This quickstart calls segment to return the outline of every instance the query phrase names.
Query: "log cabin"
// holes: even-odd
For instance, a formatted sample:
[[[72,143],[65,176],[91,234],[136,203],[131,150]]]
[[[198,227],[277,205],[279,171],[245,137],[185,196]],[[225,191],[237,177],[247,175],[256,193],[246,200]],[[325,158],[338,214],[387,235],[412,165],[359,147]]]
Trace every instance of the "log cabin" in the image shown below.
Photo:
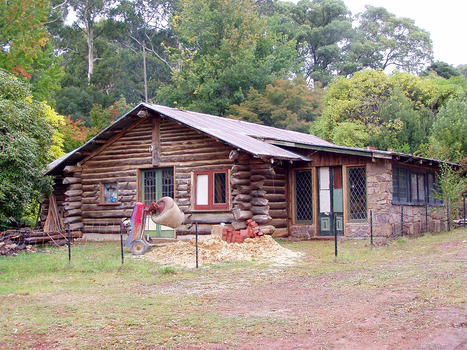
[[[176,230],[155,224],[148,220],[145,224],[145,233],[154,238],[184,239],[192,237],[196,226],[199,234],[209,234],[213,225],[224,223],[228,227],[243,229],[248,218],[256,221],[264,232],[277,236],[290,236],[308,239],[337,235],[348,237],[387,236],[401,232],[411,234],[427,231],[440,231],[446,228],[445,208],[435,195],[441,161],[396,152],[338,146],[312,135],[221,117],[145,103],[141,103],[82,146],[49,164],[48,175],[55,177],[54,196],[64,221],[72,231],[81,231],[86,239],[118,239],[122,219],[130,216],[136,202],[150,203],[164,196],[172,197],[185,215],[185,221]],[[43,205],[43,221],[48,209],[47,199]]]

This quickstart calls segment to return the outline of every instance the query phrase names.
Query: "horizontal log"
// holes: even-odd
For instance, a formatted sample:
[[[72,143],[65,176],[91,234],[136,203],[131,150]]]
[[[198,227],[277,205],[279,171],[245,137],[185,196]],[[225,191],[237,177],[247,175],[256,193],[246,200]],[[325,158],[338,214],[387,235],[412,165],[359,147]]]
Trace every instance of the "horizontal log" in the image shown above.
[[[190,234],[194,234],[196,233],[196,229],[195,225],[180,225],[176,230],[177,236],[181,235]],[[202,235],[206,235],[211,234],[212,226],[213,225],[207,225],[201,224],[199,225],[198,226],[198,234]]]
[[[75,202],[71,203],[65,203],[64,202],[63,207],[65,210],[69,210],[80,209],[82,207],[82,203],[80,202]]]
[[[107,226],[94,226],[90,225],[92,226],[85,226],[82,231],[86,234],[94,234],[92,233],[101,234],[119,234],[120,232],[120,227],[119,225]]]
[[[84,211],[82,216],[84,217],[82,218],[123,218],[130,217],[132,212],[132,209],[127,209],[125,210],[120,210],[104,211],[100,210],[98,211]]]
[[[289,232],[287,228],[276,228],[274,233],[271,235],[274,237],[285,237],[289,236]]]
[[[239,194],[235,196],[234,201],[235,202],[250,202],[252,198],[250,195],[244,194]]]
[[[81,231],[81,230],[83,227],[83,223],[73,223],[69,225],[69,229],[72,231]]]
[[[65,194],[67,197],[80,196],[84,193],[83,192],[82,190],[69,190],[65,192]]]
[[[265,198],[258,197],[256,198],[252,198],[251,202],[253,206],[264,206],[268,205],[269,200]]]
[[[52,235],[48,235],[32,237],[25,238],[24,240],[26,244],[38,243],[43,242],[47,242],[52,240],[67,239],[68,237],[68,233],[64,231],[62,231],[64,232],[59,234],[55,233]],[[81,238],[83,233],[74,231],[70,233],[70,237],[73,238]]]
[[[81,183],[81,178],[75,177],[66,177],[63,181],[62,183],[66,185],[69,184]]]
[[[64,171],[66,174],[71,173],[78,172],[82,172],[82,167],[69,165],[67,166],[65,166]]]
[[[250,167],[246,165],[236,164],[232,166],[231,171],[232,174],[238,172],[244,171],[248,171],[249,172]],[[251,172],[250,175],[251,177]]]
[[[237,172],[231,172],[231,177],[243,179],[250,179],[251,175],[252,175],[251,172],[247,171],[239,171]]]
[[[286,209],[287,207],[287,203],[285,202],[269,202],[268,204],[270,207],[270,209]]]
[[[271,193],[267,193],[265,197],[266,198],[271,202],[285,202],[286,200],[285,195],[283,194]]]
[[[251,211],[254,215],[270,215],[269,212],[269,206],[252,206]]]
[[[236,202],[235,204],[235,208],[237,208],[243,210],[250,210],[252,208],[252,204],[249,202]]]
[[[69,209],[71,210],[67,210],[64,212],[64,216],[67,217],[77,216],[81,216],[82,212],[81,209]]]
[[[64,201],[67,202],[71,203],[72,202],[81,202],[82,198],[82,196],[74,196],[72,197],[66,197]]]
[[[70,223],[71,225],[71,223],[82,222],[82,217],[80,216],[71,216],[67,217],[62,221],[66,224]]]
[[[270,210],[269,213],[269,215],[273,218],[277,219],[278,218],[287,218],[288,216],[288,214],[286,210]]]
[[[264,181],[266,177],[265,175],[252,175],[250,178],[251,181],[253,182]]]
[[[250,194],[253,198],[262,197],[264,197],[266,195],[266,191],[264,190],[252,190]]]
[[[264,181],[257,181],[255,182],[251,182],[250,186],[252,190],[262,190],[264,185]]]
[[[264,190],[268,193],[277,194],[285,194],[286,190],[285,187],[275,186],[264,186],[263,189]]]
[[[211,214],[194,214],[187,216],[185,220],[184,219],[184,224],[196,224],[194,223],[203,224],[210,224],[231,223],[234,219],[232,213],[221,213],[217,214],[213,213]]]
[[[238,208],[234,208],[231,210],[235,220],[240,221],[244,221],[249,219],[252,218],[253,215],[251,211],[247,210],[242,210]]]
[[[261,231],[265,234],[266,234],[270,235],[274,233],[276,229],[274,226],[270,225],[260,225],[259,227]]]
[[[233,228],[237,230],[241,230],[246,228],[247,226],[245,222],[246,221],[234,221],[231,223]]]
[[[282,219],[283,218],[279,219],[273,219],[268,223],[271,225],[275,226],[277,230],[277,228],[282,228],[287,227],[287,219]]]
[[[230,182],[232,186],[238,186],[242,185],[246,186],[250,185],[250,180],[248,179],[244,179],[231,177]]]
[[[272,220],[272,218],[268,215],[255,215],[251,218],[260,225],[266,224],[271,222]]]

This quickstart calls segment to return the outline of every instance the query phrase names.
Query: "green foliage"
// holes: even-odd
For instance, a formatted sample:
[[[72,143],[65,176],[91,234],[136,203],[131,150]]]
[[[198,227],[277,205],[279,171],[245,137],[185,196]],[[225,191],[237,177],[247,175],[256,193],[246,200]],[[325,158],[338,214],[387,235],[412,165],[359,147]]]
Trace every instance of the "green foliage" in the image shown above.
[[[32,83],[33,96],[40,101],[51,99],[59,87],[58,83],[62,72],[58,60],[53,54],[53,48],[50,41],[50,37],[45,27],[48,20],[48,15],[51,10],[49,2],[42,0],[12,0],[0,2],[0,46],[1,50],[0,57],[0,67],[20,77],[25,81]]]
[[[49,160],[51,140],[53,133],[53,128],[47,116],[50,111],[42,104],[32,99],[30,90],[18,79],[0,69],[0,184],[0,228],[22,224],[22,216],[28,205],[39,197],[40,193],[49,192],[49,181],[43,174],[44,167]]]
[[[458,76],[462,74],[461,73],[457,68],[455,68],[447,63],[443,62],[435,62],[430,65],[424,73],[423,71],[423,75],[427,75],[431,72],[433,72],[439,76],[443,78],[448,79],[454,76]]]
[[[69,116],[65,116],[65,123],[59,127],[59,131],[64,137],[65,141],[63,147],[63,152],[67,153],[72,151],[84,144],[90,137],[91,132],[90,128],[86,127],[84,122],[82,119],[72,120]]]
[[[68,116],[75,121],[80,119],[84,120],[88,127],[92,124],[89,118],[90,111],[91,111],[93,102],[93,98],[84,90],[77,87],[64,87],[59,93],[56,98],[56,109],[58,113]]]
[[[325,91],[318,87],[312,90],[308,88],[303,78],[296,78],[293,82],[289,80],[276,80],[267,86],[263,93],[258,92],[256,89],[252,89],[244,102],[239,105],[232,105],[231,108],[232,117],[275,127],[305,132],[309,130],[312,120],[321,113],[321,99]]]
[[[415,153],[420,151],[428,141],[432,126],[437,110],[444,100],[455,94],[454,84],[443,86],[436,80],[414,76],[408,73],[394,73],[388,76],[380,70],[370,70],[355,73],[351,79],[339,78],[336,83],[328,88],[324,101],[324,108],[323,115],[318,118],[311,128],[311,132],[325,139],[344,145],[374,146],[379,149],[392,149],[396,151],[407,153]],[[349,132],[349,137],[357,130],[362,133],[357,141],[346,140],[345,135]],[[349,126],[354,129],[348,130]]]
[[[177,106],[224,116],[230,104],[239,104],[245,100],[245,96],[252,87],[260,91],[269,83],[274,75],[281,77],[288,73],[288,62],[293,53],[290,48],[284,50],[276,33],[268,31],[265,22],[256,14],[252,0],[205,0],[199,1],[185,0],[181,3],[181,11],[173,18],[175,30],[183,48],[172,55],[176,69],[173,74],[171,85],[167,85],[158,91],[157,100],[168,105]]]
[[[463,158],[467,157],[467,98],[464,96],[460,96],[450,100],[445,107],[441,108],[433,124],[429,143],[430,145],[429,152],[433,157],[454,162],[460,162]]]
[[[461,202],[463,199],[462,194],[467,192],[467,180],[466,176],[462,177],[460,172],[455,170],[450,166],[442,163],[440,173],[437,174],[438,178],[438,190],[435,194],[436,198],[442,200],[449,205],[450,213],[449,218],[459,217],[459,210]]]
[[[352,39],[350,51],[347,57],[347,66],[344,72],[348,74],[365,68],[380,69],[384,70],[390,66],[399,70],[411,73],[420,73],[432,60],[432,45],[429,33],[422,29],[417,27],[412,19],[404,18],[399,18],[385,9],[381,7],[366,6],[366,11],[356,17],[359,24],[356,30],[356,37]]]
[[[92,126],[95,130],[100,131],[108,126],[116,120],[120,116],[131,109],[126,102],[125,98],[121,97],[120,99],[108,108],[104,108],[99,104],[94,104],[92,109],[90,113],[90,118]]]
[[[318,81],[325,85],[329,84],[332,79],[333,73],[339,69],[339,64],[344,59],[345,47],[343,44],[353,36],[353,31],[350,17],[350,13],[343,2],[339,0],[302,0],[295,6],[290,9],[290,13],[297,42],[297,48],[303,63],[302,70],[307,80]]]
[[[342,122],[337,125],[333,132],[332,142],[339,145],[350,147],[357,147],[364,148],[368,143],[369,136],[366,131],[363,125],[358,123],[350,122]]]

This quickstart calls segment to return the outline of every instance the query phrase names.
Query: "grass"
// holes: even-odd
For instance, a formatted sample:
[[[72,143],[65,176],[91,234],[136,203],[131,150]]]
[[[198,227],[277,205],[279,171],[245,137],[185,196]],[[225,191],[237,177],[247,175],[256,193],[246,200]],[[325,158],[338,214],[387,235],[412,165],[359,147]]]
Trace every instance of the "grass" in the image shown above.
[[[133,258],[127,252],[122,266],[119,243],[80,243],[72,247],[72,259],[70,263],[66,248],[49,248],[46,253],[20,254],[15,257],[0,257],[0,327],[0,348],[27,349],[40,345],[46,348],[81,349],[97,348],[114,349],[141,349],[153,346],[175,348],[182,344],[224,344],[228,347],[233,347],[257,336],[273,338],[287,334],[291,328],[304,326],[303,320],[312,320],[312,326],[318,328],[330,322],[326,317],[304,312],[301,317],[283,316],[279,311],[282,305],[265,304],[263,297],[277,288],[291,284],[290,295],[301,288],[317,293],[321,290],[342,291],[353,296],[378,294],[387,291],[404,294],[409,290],[416,295],[417,299],[390,306],[401,312],[422,312],[426,308],[464,307],[466,299],[465,257],[467,230],[460,229],[450,233],[431,234],[415,239],[406,238],[397,240],[386,246],[372,247],[365,240],[339,242],[339,256],[334,258],[334,242],[280,242],[285,248],[305,253],[303,257],[296,265],[277,267],[258,261],[231,262],[195,269],[159,265],[140,258]],[[250,303],[260,311],[255,313],[241,307]],[[380,307],[389,313],[389,305],[383,303]],[[243,301],[242,288],[248,293],[248,298]],[[266,315],[260,310],[271,310]]]

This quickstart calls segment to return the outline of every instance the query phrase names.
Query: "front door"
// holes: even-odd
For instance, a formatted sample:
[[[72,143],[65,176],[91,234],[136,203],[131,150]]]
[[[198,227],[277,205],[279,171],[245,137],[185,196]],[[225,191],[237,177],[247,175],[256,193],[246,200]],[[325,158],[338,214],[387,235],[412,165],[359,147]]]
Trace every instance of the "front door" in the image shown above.
[[[174,198],[174,183],[173,168],[158,168],[156,169],[141,170],[141,200],[145,205],[147,209],[150,206],[151,202],[156,202],[163,197],[169,197]],[[175,234],[172,228],[154,223],[151,219],[150,215],[147,215],[145,222],[145,234],[151,237],[164,238],[174,238]]]
[[[334,235],[336,231],[338,235],[343,235],[343,195],[342,166],[336,166],[334,167],[322,167],[318,168],[319,200],[319,235],[324,236],[329,236]]]

